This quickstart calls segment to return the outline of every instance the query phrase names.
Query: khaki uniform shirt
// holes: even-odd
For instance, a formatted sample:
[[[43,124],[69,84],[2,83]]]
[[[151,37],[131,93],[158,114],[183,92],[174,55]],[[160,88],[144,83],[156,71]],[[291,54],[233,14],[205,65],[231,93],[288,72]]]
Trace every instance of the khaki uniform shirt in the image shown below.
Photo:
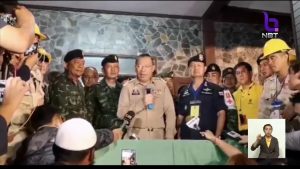
[[[292,105],[291,104],[290,99],[295,92],[295,91],[290,90],[288,84],[289,79],[289,75],[288,74],[283,84],[280,83],[276,75],[273,75],[265,80],[264,84],[263,91],[260,103],[260,118],[266,119],[270,118],[270,115],[272,111],[272,103],[276,98],[284,103],[285,107],[285,108]],[[277,94],[277,98],[276,96]]]
[[[120,94],[117,115],[119,118],[123,119],[124,115],[129,111],[134,111],[136,114],[134,119],[132,120],[127,134],[130,135],[134,133],[140,139],[173,139],[176,132],[175,126],[176,118],[174,105],[172,97],[170,92],[167,86],[165,81],[160,78],[153,78],[151,83],[154,87],[154,110],[147,110],[146,106],[144,102],[145,97],[146,93],[146,86],[142,85],[136,78],[124,84]],[[165,119],[163,118],[165,114]]]

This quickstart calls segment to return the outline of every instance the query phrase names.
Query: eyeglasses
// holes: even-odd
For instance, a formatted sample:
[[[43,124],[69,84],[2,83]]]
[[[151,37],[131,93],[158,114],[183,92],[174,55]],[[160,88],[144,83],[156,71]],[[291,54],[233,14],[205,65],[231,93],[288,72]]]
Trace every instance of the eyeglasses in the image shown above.
[[[245,74],[248,72],[244,70],[241,71],[236,71],[235,75],[236,73],[236,75]]]
[[[152,68],[153,65],[137,65],[136,68],[139,69],[145,68],[148,69]]]

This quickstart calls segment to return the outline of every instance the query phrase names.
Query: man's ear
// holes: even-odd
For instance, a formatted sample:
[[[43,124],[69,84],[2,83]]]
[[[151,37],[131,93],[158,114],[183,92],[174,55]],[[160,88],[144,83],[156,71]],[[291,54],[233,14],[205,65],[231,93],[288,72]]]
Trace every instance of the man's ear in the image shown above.
[[[68,63],[64,63],[64,68],[67,69],[68,65]]]
[[[95,155],[95,148],[93,148],[89,151],[88,158],[88,159],[91,165],[94,163]]]

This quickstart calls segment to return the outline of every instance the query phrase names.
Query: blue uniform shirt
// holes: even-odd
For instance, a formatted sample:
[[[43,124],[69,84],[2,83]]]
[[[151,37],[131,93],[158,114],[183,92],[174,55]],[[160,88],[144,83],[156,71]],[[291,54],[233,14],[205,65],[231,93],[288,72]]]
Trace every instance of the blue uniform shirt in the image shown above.
[[[184,119],[181,125],[181,139],[201,139],[201,135],[200,135],[199,131],[194,130],[187,127],[185,118],[190,115],[191,111],[191,105],[199,106],[199,115],[200,121],[199,126],[201,131],[209,130],[215,133],[217,124],[217,120],[218,118],[217,113],[222,110],[226,111],[227,109],[224,100],[223,91],[221,87],[210,82],[204,81],[196,91],[193,88],[191,83],[185,90],[180,93],[178,114],[184,116]]]

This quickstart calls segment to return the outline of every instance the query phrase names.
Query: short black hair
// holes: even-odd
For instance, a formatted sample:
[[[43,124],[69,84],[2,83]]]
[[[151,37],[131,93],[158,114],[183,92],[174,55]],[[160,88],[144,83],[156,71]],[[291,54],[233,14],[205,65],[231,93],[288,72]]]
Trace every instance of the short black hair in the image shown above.
[[[30,123],[33,129],[36,130],[41,126],[46,124],[50,123],[55,115],[59,115],[59,110],[55,107],[49,104],[45,104],[45,105],[40,106],[35,109],[30,119]]]
[[[94,147],[85,150],[77,151],[73,151],[64,149],[60,147],[55,144],[53,144],[53,153],[55,157],[55,161],[66,162],[79,162],[83,160]]]
[[[300,70],[300,61],[298,61],[296,62],[291,65],[290,65],[289,69],[289,73],[291,73],[292,70],[294,73],[298,73]]]
[[[272,125],[270,124],[266,124],[263,126],[263,130],[265,130],[266,127],[269,126],[273,129]]]
[[[7,13],[12,14],[13,12],[13,8],[14,8],[18,5],[18,1],[16,0],[4,0],[6,1],[1,1],[0,4],[0,13]]]
[[[153,57],[150,55],[146,53],[142,53],[144,54],[141,54],[137,56],[135,61],[135,65],[137,65],[139,59],[142,58],[147,58],[147,57],[151,59],[153,65],[155,65],[154,57]]]
[[[236,73],[236,70],[240,67],[244,66],[248,71],[248,72],[252,72],[252,67],[249,63],[245,62],[239,62],[239,63],[235,65],[234,70]]]

